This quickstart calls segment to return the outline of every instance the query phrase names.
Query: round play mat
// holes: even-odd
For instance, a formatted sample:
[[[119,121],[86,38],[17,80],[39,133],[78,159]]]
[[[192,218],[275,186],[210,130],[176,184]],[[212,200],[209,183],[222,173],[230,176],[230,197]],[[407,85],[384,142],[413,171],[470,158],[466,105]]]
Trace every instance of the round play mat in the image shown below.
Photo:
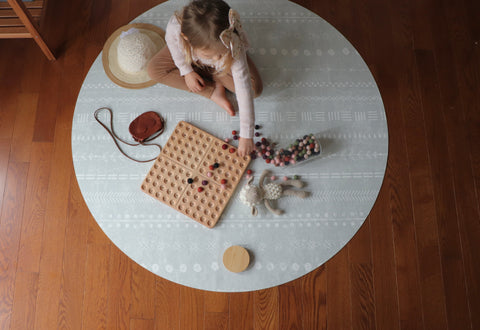
[[[264,83],[264,93],[255,100],[256,122],[260,127],[261,136],[285,146],[301,136],[313,133],[319,140],[323,149],[319,158],[294,166],[276,167],[260,159],[253,160],[248,167],[253,171],[255,184],[264,169],[269,169],[279,178],[297,175],[306,182],[310,197],[303,199],[292,196],[282,197],[276,205],[286,212],[278,217],[259,205],[257,217],[252,216],[250,208],[240,202],[239,193],[247,180],[243,176],[214,228],[207,228],[142,191],[141,186],[153,163],[136,163],[124,157],[117,149],[110,136],[94,119],[96,108],[109,107],[113,112],[114,131],[122,138],[131,141],[128,131],[129,123],[145,111],[158,111],[166,120],[165,132],[153,142],[164,146],[179,122],[185,121],[222,140],[239,128],[238,116],[232,118],[212,102],[194,94],[173,89],[159,84],[140,90],[125,89],[111,82],[102,67],[102,53],[94,62],[82,86],[75,109],[72,130],[72,150],[76,176],[84,199],[95,220],[114,244],[133,260],[157,275],[182,285],[207,290],[228,292],[258,290],[282,284],[305,275],[331,258],[348,242],[362,225],[374,204],[383,181],[388,152],[388,134],[384,108],[378,88],[367,66],[353,46],[331,25],[314,13],[286,0],[235,0],[228,3],[239,12],[251,46],[249,54],[256,64]],[[165,29],[170,16],[184,5],[185,1],[170,0],[146,12],[132,22],[149,23]],[[249,252],[249,266],[245,271],[237,273],[228,271],[223,264],[223,255],[228,248],[237,244]],[[129,147],[124,150],[137,159],[149,159],[159,153],[156,147]],[[106,115],[100,117],[104,123],[109,120]]]

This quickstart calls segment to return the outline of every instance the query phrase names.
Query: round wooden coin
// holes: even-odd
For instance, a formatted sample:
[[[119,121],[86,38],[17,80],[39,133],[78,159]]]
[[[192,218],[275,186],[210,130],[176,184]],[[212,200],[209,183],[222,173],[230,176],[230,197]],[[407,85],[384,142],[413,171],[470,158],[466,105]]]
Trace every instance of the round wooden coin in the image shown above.
[[[230,246],[224,253],[223,257],[223,261],[224,265],[229,271],[237,273],[244,271],[248,266],[250,261],[250,257],[248,251],[244,248],[240,246]]]

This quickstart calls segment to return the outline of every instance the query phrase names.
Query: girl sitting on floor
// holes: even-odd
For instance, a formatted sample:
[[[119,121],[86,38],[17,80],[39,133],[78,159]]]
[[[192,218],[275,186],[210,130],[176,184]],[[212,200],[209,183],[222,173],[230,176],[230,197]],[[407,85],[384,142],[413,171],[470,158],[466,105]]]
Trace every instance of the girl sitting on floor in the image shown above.
[[[254,105],[253,98],[259,96],[262,91],[262,82],[257,69],[251,59],[247,56],[248,42],[246,35],[241,26],[238,13],[230,8],[228,4],[221,0],[194,0],[179,13],[172,16],[167,24],[165,40],[168,45],[153,57],[148,66],[148,73],[153,80],[171,87],[194,92],[210,99],[228,112],[231,116],[235,115],[234,108],[226,96],[225,88],[236,94],[239,109],[240,125],[240,134],[238,154],[244,156],[251,153],[254,149],[253,141],[254,127]]]

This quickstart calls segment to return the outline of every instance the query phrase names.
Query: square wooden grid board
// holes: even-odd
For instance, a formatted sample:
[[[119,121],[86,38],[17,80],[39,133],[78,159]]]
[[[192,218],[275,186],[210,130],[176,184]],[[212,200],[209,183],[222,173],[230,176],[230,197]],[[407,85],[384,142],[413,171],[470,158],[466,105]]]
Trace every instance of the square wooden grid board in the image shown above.
[[[142,183],[141,188],[144,192],[172,208],[180,212],[208,228],[214,228],[234,192],[250,161],[250,156],[243,157],[237,156],[237,149],[218,138],[182,120],[178,124]],[[219,167],[212,170],[208,166],[218,163]],[[226,184],[222,187],[221,180],[226,179]],[[193,183],[188,183],[189,178],[193,179]],[[203,191],[199,192],[198,187],[203,187]],[[208,172],[212,173],[211,177],[206,176]],[[221,147],[227,145],[226,150]],[[206,186],[201,183],[207,181]]]

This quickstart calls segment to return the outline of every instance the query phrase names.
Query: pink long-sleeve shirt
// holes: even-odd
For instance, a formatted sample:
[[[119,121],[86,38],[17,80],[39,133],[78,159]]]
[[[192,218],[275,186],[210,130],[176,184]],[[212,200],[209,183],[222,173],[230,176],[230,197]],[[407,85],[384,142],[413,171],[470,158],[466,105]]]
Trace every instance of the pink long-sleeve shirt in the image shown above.
[[[254,132],[254,106],[251,80],[246,53],[246,49],[243,49],[237,59],[234,60],[231,66],[231,71],[235,87],[235,92],[239,108],[240,130],[240,137],[245,138],[253,138]],[[186,62],[184,48],[181,33],[181,25],[174,14],[170,19],[167,25],[165,39],[175,64],[178,68],[182,76],[183,76],[193,71],[192,65]],[[193,61],[198,61],[205,65],[214,67],[218,70],[223,69],[223,63],[222,59],[216,61],[209,59],[203,59],[198,57],[192,52]]]

